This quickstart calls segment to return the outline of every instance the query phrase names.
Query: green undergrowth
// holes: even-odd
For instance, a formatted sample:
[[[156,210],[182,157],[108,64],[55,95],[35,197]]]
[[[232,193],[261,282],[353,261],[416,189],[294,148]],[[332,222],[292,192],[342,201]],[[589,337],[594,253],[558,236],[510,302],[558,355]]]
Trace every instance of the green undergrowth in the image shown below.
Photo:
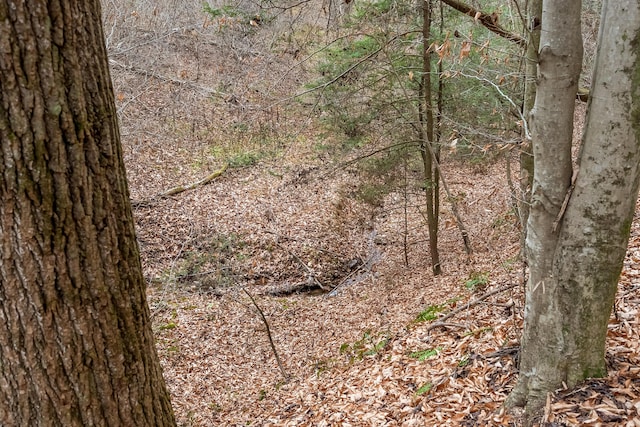
[[[353,343],[343,343],[340,347],[340,354],[347,357],[350,363],[364,359],[365,357],[377,355],[384,350],[384,349],[390,341],[390,337],[388,333],[378,333],[374,334],[370,331],[365,331],[361,339],[358,340]]]
[[[485,289],[489,282],[489,273],[485,271],[474,271],[470,273],[468,281],[467,279],[464,285],[467,290],[471,291],[475,291]]]
[[[411,357],[417,359],[420,361],[424,361],[430,358],[439,354],[443,349],[441,346],[433,349],[427,349],[413,352],[408,355]]]
[[[446,307],[445,305],[430,305],[425,309],[418,314],[413,322],[419,323],[417,322],[426,322],[434,320],[438,318],[438,313],[444,311]]]
[[[415,393],[418,396],[420,396],[427,393],[432,389],[433,385],[432,383],[426,383],[417,389]]]

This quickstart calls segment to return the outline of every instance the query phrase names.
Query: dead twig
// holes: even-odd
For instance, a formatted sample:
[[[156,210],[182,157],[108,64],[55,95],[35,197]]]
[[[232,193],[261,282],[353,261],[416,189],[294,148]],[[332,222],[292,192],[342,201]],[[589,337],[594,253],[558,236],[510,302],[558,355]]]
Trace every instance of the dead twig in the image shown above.
[[[146,200],[132,201],[132,206],[137,207],[151,204],[153,202],[165,198],[176,195],[185,191],[193,189],[199,186],[205,185],[222,175],[225,172],[229,165],[225,163],[220,169],[210,174],[204,178],[198,181],[188,185],[182,185],[174,187],[159,194],[158,195]]]
[[[252,303],[259,313],[263,322],[265,326],[270,345],[276,359],[278,366],[285,381],[289,381],[289,377],[285,370],[275,346],[272,337],[269,324],[264,313],[258,305],[253,296],[245,289],[247,288],[242,287],[243,292],[249,297]]]
[[[303,260],[294,253],[276,241],[275,244],[279,247],[284,250],[288,253],[307,271],[309,280],[316,286],[321,289],[325,291],[331,291],[331,289],[322,284],[316,277],[314,272],[307,265]]]
[[[439,323],[438,325],[439,327],[448,328],[453,328],[466,329],[470,326],[464,324],[445,322],[437,322]]]
[[[222,168],[214,172],[202,179],[198,181],[188,185],[183,185],[172,188],[164,192],[159,195],[161,197],[166,197],[178,194],[185,191],[190,190],[202,185],[205,185],[210,182],[214,179],[220,176],[225,172],[228,167],[228,164],[224,164]]]
[[[509,346],[511,347],[506,347],[492,353],[485,355],[480,355],[478,356],[484,359],[496,358],[500,358],[506,356],[513,356],[518,354],[521,347],[517,346]]]
[[[212,88],[200,85],[188,80],[179,79],[169,76],[163,75],[154,71],[144,69],[131,65],[124,64],[111,58],[109,62],[112,67],[131,72],[136,74],[154,78],[163,81],[190,88],[198,91],[202,93],[206,96],[210,96],[215,95],[225,99],[229,97],[229,95]]]
[[[478,304],[488,298],[494,295],[508,290],[517,286],[517,284],[510,284],[504,286],[485,293],[477,298],[450,312],[446,315],[441,318],[436,322],[432,324],[427,328],[427,332],[440,327],[445,327],[450,325],[450,323],[446,323],[447,320],[458,314],[463,311],[467,310],[472,307]]]

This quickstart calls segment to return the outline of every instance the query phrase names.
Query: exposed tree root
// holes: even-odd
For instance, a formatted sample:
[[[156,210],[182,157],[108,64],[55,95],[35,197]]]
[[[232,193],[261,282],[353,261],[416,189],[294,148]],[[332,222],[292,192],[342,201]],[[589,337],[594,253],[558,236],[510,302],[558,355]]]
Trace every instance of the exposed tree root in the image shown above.
[[[295,294],[307,293],[312,294],[322,293],[323,294],[327,292],[326,289],[321,287],[316,283],[312,280],[308,280],[302,282],[281,286],[275,289],[264,292],[265,295],[279,297],[287,296]]]

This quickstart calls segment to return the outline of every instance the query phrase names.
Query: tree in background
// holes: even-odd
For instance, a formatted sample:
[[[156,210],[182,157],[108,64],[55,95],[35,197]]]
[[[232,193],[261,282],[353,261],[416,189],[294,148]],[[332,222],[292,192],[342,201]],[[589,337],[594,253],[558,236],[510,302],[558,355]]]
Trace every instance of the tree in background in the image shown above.
[[[413,2],[400,1],[360,2],[354,5],[349,15],[343,17],[343,31],[325,47],[318,50],[321,78],[308,87],[317,95],[315,106],[321,110],[325,123],[344,133],[344,146],[367,147],[374,155],[365,155],[359,166],[370,177],[362,187],[370,191],[356,193],[376,202],[395,187],[410,187],[402,194],[419,197],[423,202],[419,209],[427,222],[432,270],[437,275],[442,269],[438,252],[438,234],[441,197],[450,206],[467,252],[471,252],[469,235],[456,208],[457,197],[449,192],[440,162],[442,148],[450,143],[453,149],[443,152],[479,163],[495,147],[513,146],[521,140],[518,122],[522,83],[519,77],[520,58],[526,41],[514,31],[522,25],[515,7],[505,7],[504,23],[498,25],[497,10],[491,13],[477,10],[463,3],[448,0],[444,2],[421,1],[417,10]],[[397,171],[402,169],[419,172],[407,180],[398,178],[406,175]]]
[[[576,169],[572,164],[572,144],[573,115],[582,57],[582,43],[580,29],[581,1],[558,2],[544,0],[536,102],[531,114],[535,166],[526,246],[531,275],[526,287],[525,324],[521,347],[519,380],[508,401],[509,406],[525,406],[529,425],[549,393],[565,384],[570,387],[589,377],[601,377],[606,374],[605,347],[607,327],[626,250],[637,198],[640,178],[640,5],[634,0],[605,1],[603,5],[596,61],[585,129]]]
[[[427,226],[429,231],[429,243],[432,269],[434,276],[442,273],[438,245],[438,233],[440,202],[440,173],[439,169],[440,151],[440,131],[438,127],[440,120],[440,115],[436,108],[442,104],[433,102],[434,96],[432,89],[432,77],[431,40],[432,12],[433,5],[431,0],[424,0],[422,6],[422,77],[419,89],[418,113],[420,128],[420,141],[419,150],[423,165],[424,185],[425,189]],[[438,100],[442,99],[442,86],[438,85],[436,96]],[[438,82],[441,82],[441,71],[436,75]]]
[[[86,426],[91,425],[158,426],[176,425],[155,349],[129,198],[98,1],[20,2],[0,1],[0,288],[0,424],[5,426],[34,425]]]

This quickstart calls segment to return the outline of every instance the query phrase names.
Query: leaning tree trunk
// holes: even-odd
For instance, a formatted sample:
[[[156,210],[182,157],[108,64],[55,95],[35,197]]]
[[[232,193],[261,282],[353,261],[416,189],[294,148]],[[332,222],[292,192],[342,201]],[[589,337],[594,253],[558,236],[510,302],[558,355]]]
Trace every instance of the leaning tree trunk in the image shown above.
[[[508,403],[527,406],[528,422],[550,392],[565,384],[570,387],[589,377],[599,377],[606,374],[605,353],[606,331],[623,262],[640,182],[640,7],[636,0],[614,0],[604,2],[594,76],[584,137],[574,187],[569,186],[566,161],[555,166],[565,172],[555,176],[548,166],[564,152],[554,148],[554,140],[538,132],[534,133],[535,174],[532,204],[527,241],[531,276],[526,290],[525,329],[522,341],[519,379]],[[573,42],[579,29],[575,22],[580,15],[580,2],[563,2],[562,11],[553,11],[561,2],[545,1],[540,62],[540,83],[534,116],[535,130],[540,128],[540,109],[550,88],[546,85],[555,71],[564,76],[570,76],[561,62],[570,62],[582,48]],[[548,37],[570,29],[572,36],[558,39],[565,49],[561,52]],[[565,84],[571,91],[562,98],[575,97],[576,76]],[[558,186],[566,190],[566,197],[551,189],[554,178]],[[563,212],[563,197],[568,201]],[[556,14],[557,20],[548,15]]]
[[[167,426],[176,425],[154,345],[119,138],[115,108],[102,29],[99,1],[23,1],[1,0],[0,9],[0,426]]]

